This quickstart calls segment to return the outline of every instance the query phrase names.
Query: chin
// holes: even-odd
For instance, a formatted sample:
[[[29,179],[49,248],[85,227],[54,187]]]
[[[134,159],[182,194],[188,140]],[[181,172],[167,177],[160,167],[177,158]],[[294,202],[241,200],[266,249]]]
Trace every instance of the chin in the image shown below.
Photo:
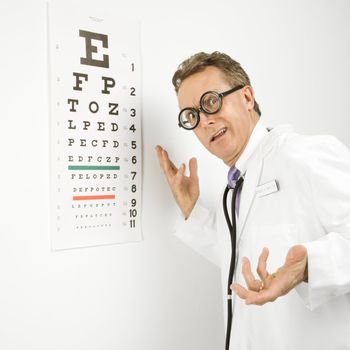
[[[233,151],[228,154],[222,155],[224,154],[218,155],[216,156],[221,159],[226,165],[230,167],[234,165],[237,160],[237,157],[233,156],[237,153],[234,151]]]
[[[226,157],[221,154],[214,154],[214,155],[226,164],[227,164],[228,160],[228,157]]]

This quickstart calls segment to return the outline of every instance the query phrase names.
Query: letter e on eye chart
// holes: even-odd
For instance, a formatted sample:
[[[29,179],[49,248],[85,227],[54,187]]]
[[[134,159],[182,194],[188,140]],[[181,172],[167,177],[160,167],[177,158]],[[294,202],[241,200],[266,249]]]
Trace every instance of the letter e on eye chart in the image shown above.
[[[67,4],[62,4],[58,1],[51,1],[48,5],[48,26],[50,118],[51,192],[51,235],[52,249],[56,250],[139,241],[142,239],[141,226],[141,87],[139,25],[137,21],[123,19],[111,13],[107,17],[83,7],[76,11]]]

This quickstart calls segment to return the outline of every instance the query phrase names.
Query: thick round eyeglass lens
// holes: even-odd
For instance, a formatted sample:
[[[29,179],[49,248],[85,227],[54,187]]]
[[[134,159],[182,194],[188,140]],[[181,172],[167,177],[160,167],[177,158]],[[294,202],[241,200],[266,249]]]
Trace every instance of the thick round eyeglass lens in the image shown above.
[[[186,109],[181,113],[180,118],[180,122],[183,127],[187,129],[191,129],[195,127],[197,123],[198,119],[197,112],[190,109]]]
[[[205,94],[204,94],[201,99],[201,106],[204,111],[208,113],[216,113],[221,107],[221,101],[220,97],[217,93],[213,92],[209,92]]]

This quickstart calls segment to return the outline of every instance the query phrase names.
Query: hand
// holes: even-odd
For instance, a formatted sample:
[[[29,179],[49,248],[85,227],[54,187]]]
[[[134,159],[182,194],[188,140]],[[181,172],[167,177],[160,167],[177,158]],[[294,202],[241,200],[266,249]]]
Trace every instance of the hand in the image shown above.
[[[197,172],[197,160],[194,158],[190,159],[189,164],[189,169],[190,173],[189,177],[184,175],[185,169],[185,164],[181,164],[178,169],[170,160],[166,151],[161,146],[157,145],[156,147],[156,151],[160,165],[166,177],[175,199],[183,214],[186,219],[188,218],[198,199],[199,195],[199,182]]]
[[[245,288],[239,284],[235,283],[231,285],[231,288],[240,298],[245,299],[246,305],[251,304],[262,305],[268,302],[274,301],[279,297],[285,295],[296,286],[303,281],[307,282],[307,249],[301,245],[296,245],[289,250],[283,266],[278,269],[275,273],[269,274],[266,269],[266,264],[269,253],[268,249],[264,248],[259,258],[257,272],[261,280],[255,279],[251,271],[249,258],[243,257],[243,263],[242,270],[248,289]]]

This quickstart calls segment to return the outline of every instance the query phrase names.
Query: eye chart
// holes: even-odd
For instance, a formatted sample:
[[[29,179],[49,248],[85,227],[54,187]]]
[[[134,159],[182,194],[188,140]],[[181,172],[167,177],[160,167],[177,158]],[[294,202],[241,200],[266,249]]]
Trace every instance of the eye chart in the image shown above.
[[[139,23],[117,20],[111,15],[109,19],[83,10],[75,11],[63,4],[53,2],[48,5],[50,92],[51,162],[51,225],[52,249],[56,250],[137,241],[142,240],[141,227],[141,97],[139,39]]]

